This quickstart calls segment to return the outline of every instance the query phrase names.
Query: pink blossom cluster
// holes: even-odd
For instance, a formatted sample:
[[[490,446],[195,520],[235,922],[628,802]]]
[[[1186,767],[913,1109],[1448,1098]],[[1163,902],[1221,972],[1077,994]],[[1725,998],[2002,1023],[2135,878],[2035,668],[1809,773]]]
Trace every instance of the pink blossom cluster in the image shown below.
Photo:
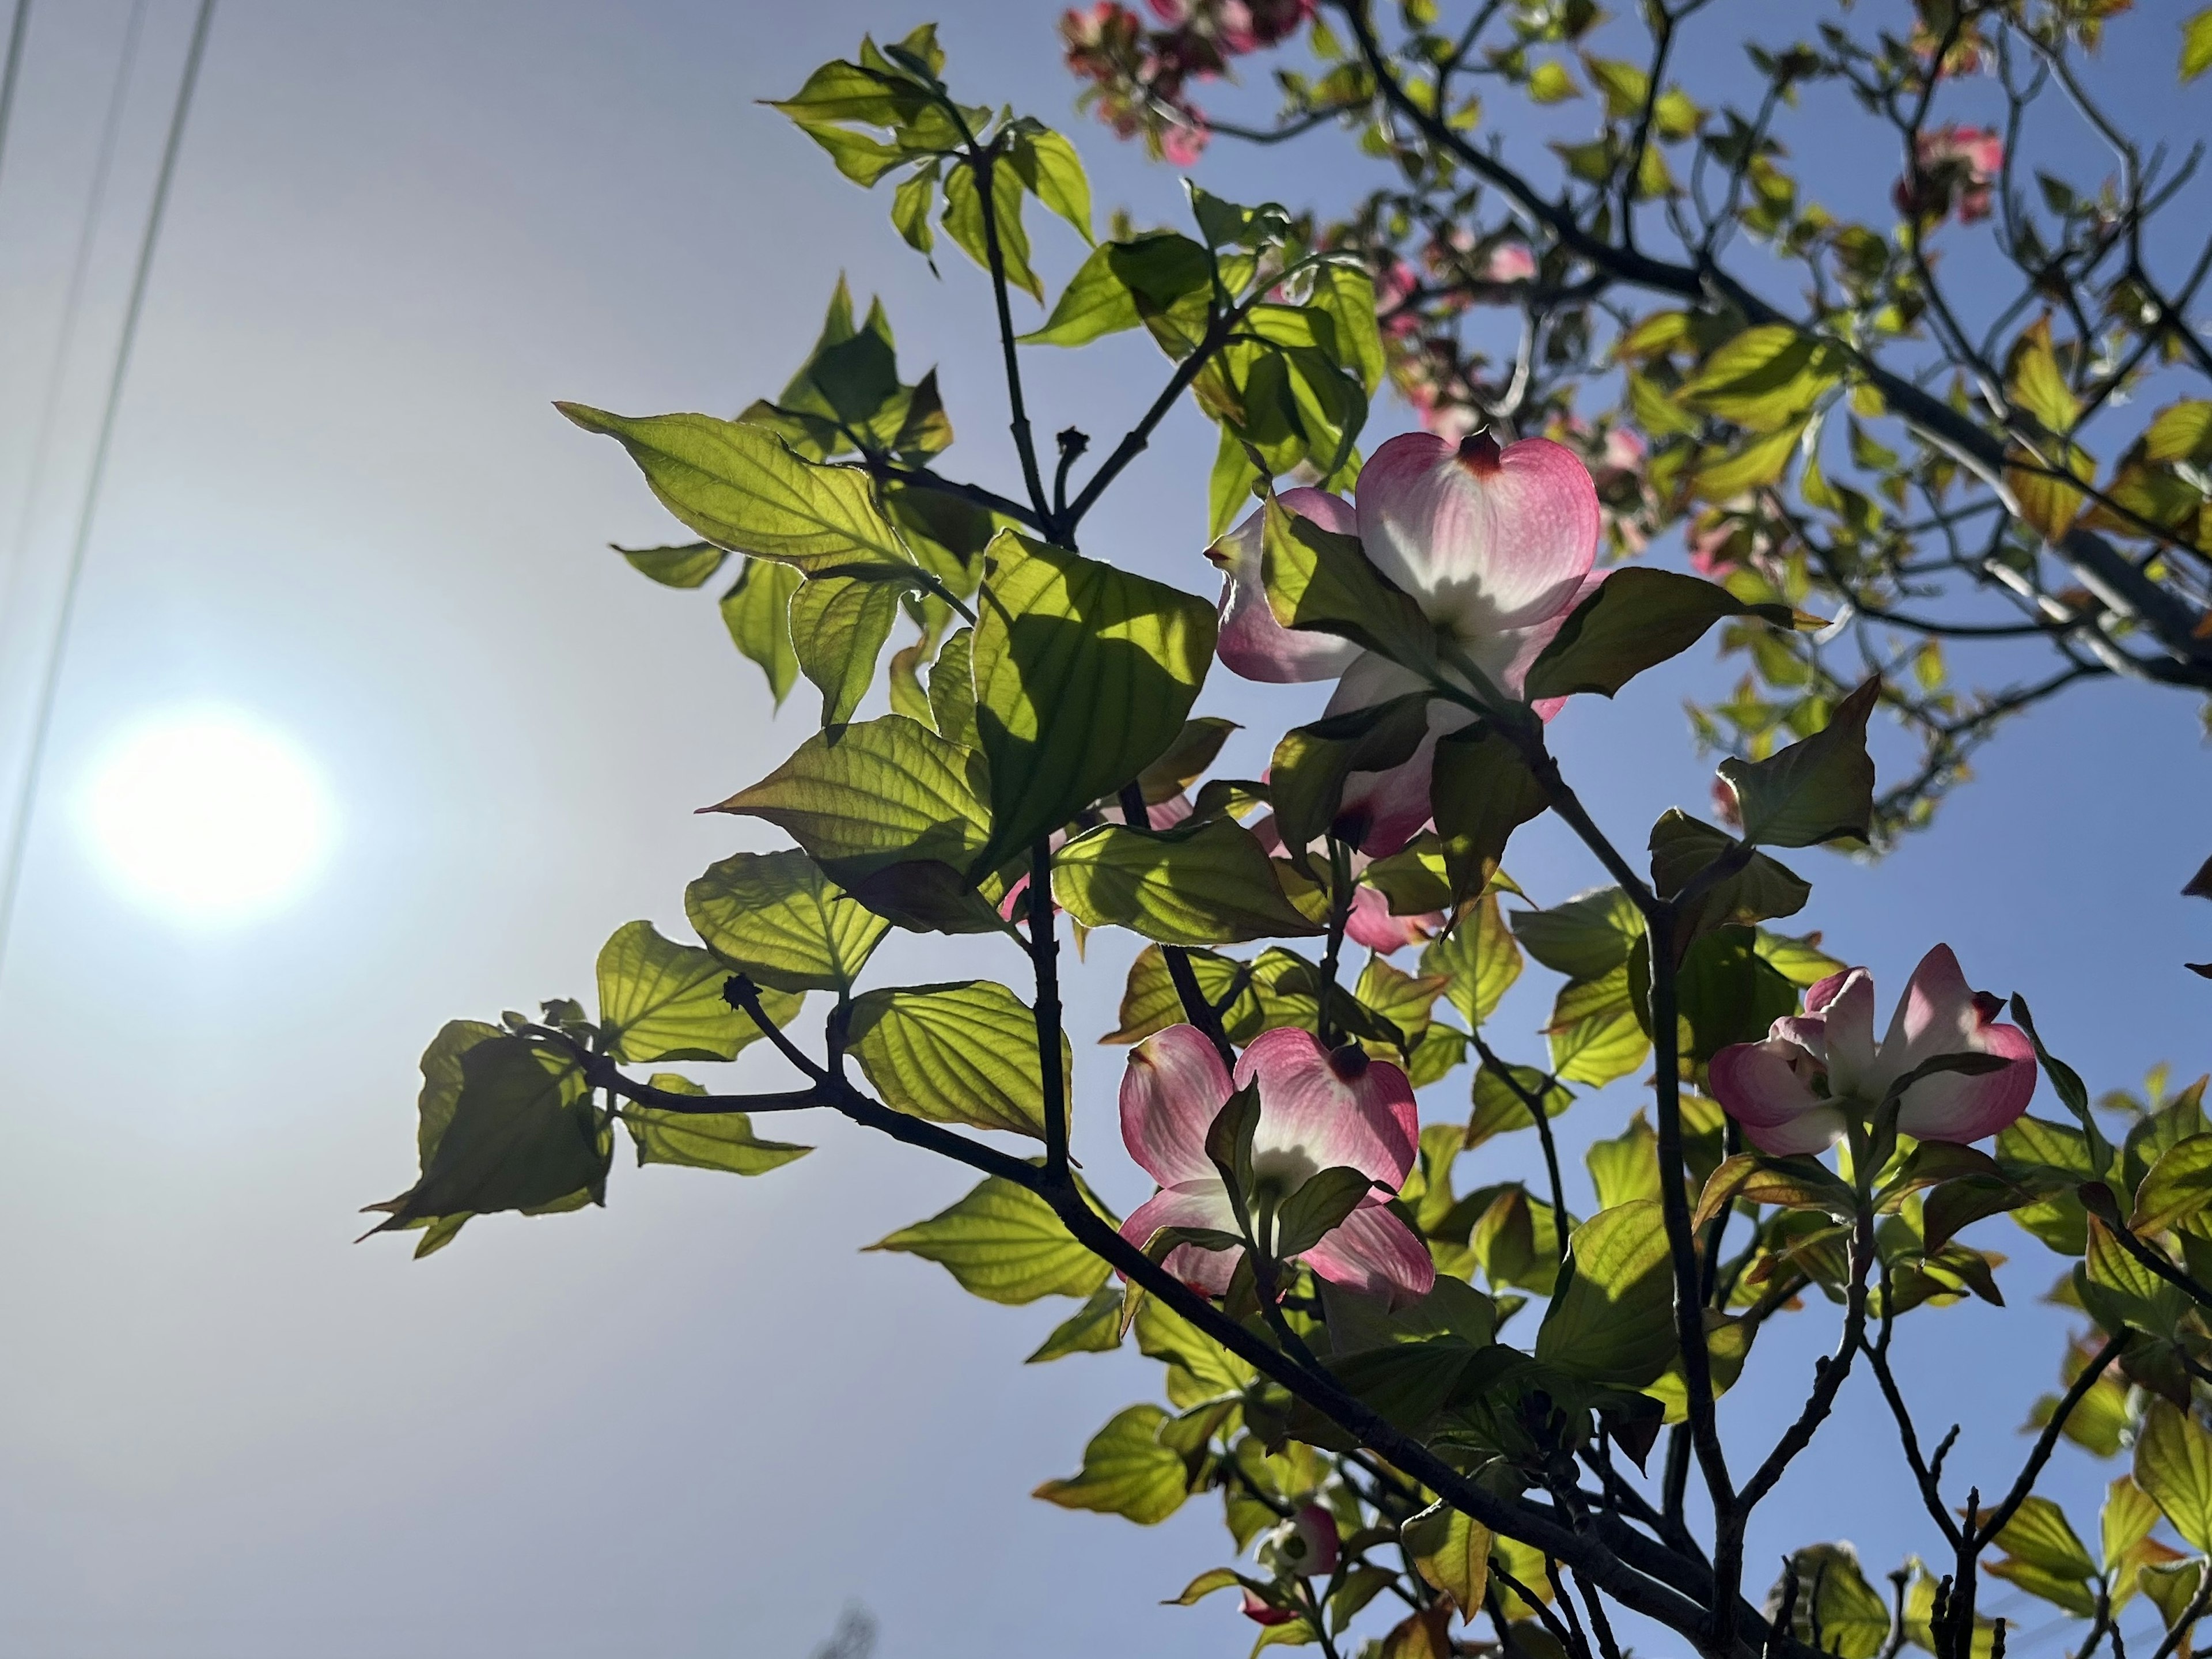
[[[1954,214],[1963,224],[1987,218],[1992,209],[1994,185],[2003,165],[2003,140],[1995,130],[1951,124],[1921,133],[1917,139],[1914,165],[1895,186],[1894,199],[1900,212],[1924,222],[1939,222]]]
[[[1209,136],[1205,116],[1188,94],[1189,83],[1224,76],[1233,59],[1278,44],[1303,27],[1314,11],[1316,0],[1148,0],[1160,27],[1151,27],[1137,12],[1115,0],[1099,0],[1090,8],[1066,11],[1060,23],[1068,67],[1090,84],[1081,97],[1122,137],[1142,135],[1153,152],[1182,167],[1194,163]]]

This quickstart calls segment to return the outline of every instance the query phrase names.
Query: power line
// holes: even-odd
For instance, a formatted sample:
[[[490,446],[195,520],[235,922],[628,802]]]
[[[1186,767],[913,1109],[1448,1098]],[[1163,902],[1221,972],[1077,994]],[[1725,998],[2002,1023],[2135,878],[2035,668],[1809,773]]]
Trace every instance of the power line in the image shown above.
[[[15,532],[7,568],[19,565],[27,548],[57,427],[61,397],[115,153],[148,0],[134,0],[105,118],[87,207],[80,228],[39,421],[33,452],[26,477]]]
[[[69,635],[122,395],[182,141],[204,56],[216,0],[200,0],[138,256],[65,575],[62,599],[51,635],[46,666],[35,708],[32,740],[14,814],[4,875],[0,875],[0,961],[5,958],[26,855],[28,830],[45,761]]]
[[[16,0],[10,27],[4,68],[0,68],[0,156],[3,156],[17,88],[32,0]]]

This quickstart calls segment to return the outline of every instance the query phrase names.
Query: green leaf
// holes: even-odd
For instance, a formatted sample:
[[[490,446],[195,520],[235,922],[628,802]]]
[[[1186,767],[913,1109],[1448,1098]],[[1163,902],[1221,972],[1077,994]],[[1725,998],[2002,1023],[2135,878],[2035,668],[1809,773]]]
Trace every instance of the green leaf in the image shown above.
[[[1042,1137],[1044,1107],[1035,1015],[1011,990],[991,981],[972,981],[867,992],[852,1003],[848,1028],[849,1049],[885,1103],[897,1110],[933,1121],[961,1123]],[[1064,1100],[1069,1097],[1072,1052],[1063,1032],[1060,1062]]]
[[[873,682],[880,653],[898,613],[902,586],[895,582],[826,574],[807,579],[791,600],[789,620],[793,643],[801,671],[823,691],[822,724],[826,727],[847,722]]]
[[[1780,481],[1799,448],[1805,429],[1802,424],[1791,426],[1736,447],[1708,448],[1699,451],[1691,487],[1695,495],[1711,502],[1723,503]]]
[[[530,1212],[574,1207],[577,1202],[602,1202],[611,1145],[579,1069],[565,1052],[487,1028],[458,1021],[444,1029],[424,1057],[425,1085],[421,1103],[421,1178],[405,1194],[367,1208],[387,1215],[375,1232],[445,1221],[448,1226],[433,1231],[418,1255],[444,1243],[469,1215],[510,1210]]]
[[[1517,1066],[1509,1068],[1522,1087],[1517,1092],[1499,1072],[1486,1064],[1477,1071],[1473,1085],[1474,1109],[1464,1135],[1465,1145],[1471,1147],[1498,1133],[1535,1127],[1523,1096],[1540,1103],[1547,1119],[1559,1115],[1573,1103],[1574,1095],[1534,1066]]]
[[[1818,1210],[1841,1222],[1856,1214],[1856,1197],[1851,1188],[1814,1158],[1802,1157],[1777,1158],[1757,1152],[1741,1152],[1726,1158],[1706,1180],[1692,1216],[1692,1230],[1699,1230],[1735,1201],[1790,1209]]]
[[[758,1176],[805,1156],[812,1147],[756,1138],[747,1113],[688,1113],[625,1102],[619,1113],[634,1141],[638,1164],[663,1164]],[[674,1094],[702,1095],[707,1091],[695,1081],[675,1073],[656,1073],[648,1079],[653,1087]]]
[[[1820,1650],[1837,1656],[1837,1659],[1876,1659],[1891,1637],[1891,1611],[1887,1601],[1867,1581],[1856,1553],[1849,1545],[1820,1544],[1797,1550],[1790,1559],[1799,1588],[1791,1620],[1793,1634],[1809,1645],[1818,1634]],[[1978,1632],[1973,1659],[1986,1659],[1987,1640]]]
[[[1348,1166],[1333,1166],[1308,1177],[1281,1203],[1273,1243],[1278,1258],[1293,1258],[1315,1246],[1345,1219],[1374,1187],[1373,1180],[1363,1171]]]
[[[1686,950],[1697,939],[1715,930],[1797,914],[1810,899],[1811,886],[1784,866],[1762,852],[1743,857],[1737,840],[1723,830],[1670,808],[1655,824],[1650,837],[1653,886],[1659,897],[1672,899],[1707,867],[1725,855],[1741,859],[1741,868],[1710,884],[1684,910],[1677,922],[1677,949]],[[1771,958],[1778,949],[1790,962],[1774,964],[1792,983],[1810,984],[1842,967],[1816,952],[1793,948],[1796,943],[1762,933],[1759,949]],[[1818,957],[1820,969],[1808,980],[1790,968],[1804,966]]]
[[[1492,1534],[1486,1527],[1440,1501],[1402,1522],[1399,1538],[1407,1557],[1423,1580],[1452,1602],[1464,1623],[1471,1623],[1483,1607],[1488,1583]]]
[[[1095,1291],[1081,1309],[1058,1325],[1040,1346],[1025,1359],[1024,1364],[1043,1363],[1073,1353],[1111,1351],[1121,1346],[1124,1297],[1121,1291],[1109,1285]]]
[[[1046,1201],[1014,1183],[995,1176],[988,1177],[956,1204],[930,1218],[899,1231],[866,1249],[914,1254],[945,1267],[964,1290],[984,1299],[1007,1304],[1028,1304],[1049,1294],[1087,1298],[1100,1289],[1109,1274],[1107,1265],[1070,1236]]]
[[[1141,1525],[1158,1524],[1181,1507],[1186,1494],[1187,1471],[1181,1454],[1160,1443],[1159,1431],[1169,1418],[1157,1405],[1139,1404],[1119,1412],[1085,1446],[1080,1474],[1072,1478],[1046,1481],[1032,1495],[1064,1507],[1121,1515]]]
[[[1043,286],[1030,265],[1030,244],[1021,220],[1024,182],[1018,167],[991,166],[993,207],[1000,252],[1006,281],[1042,303]],[[945,207],[940,221],[950,237],[981,267],[988,271],[991,263],[983,207],[974,167],[963,161],[951,167],[943,180]]]
[[[1512,832],[1547,809],[1550,799],[1513,744],[1484,721],[1442,738],[1435,746],[1431,793],[1435,820],[1454,896],[1461,900],[1482,892],[1496,873]]]
[[[1215,641],[1215,609],[1194,596],[1006,532],[993,543],[994,566],[984,590],[972,652],[980,744],[990,763],[991,837],[973,867],[989,870],[1065,824],[1082,809],[1133,780],[1175,741],[1206,673]]]
[[[1047,130],[1018,136],[1010,151],[1011,161],[1024,185],[1048,210],[1074,227],[1088,242],[1091,240],[1091,199],[1087,178],[1077,151],[1069,141],[1058,132]]]
[[[1147,806],[1162,805],[1188,790],[1212,763],[1230,733],[1239,728],[1235,721],[1211,716],[1188,720],[1164,751],[1139,774],[1138,781]]]
[[[2135,1447],[2133,1474],[2137,1486],[2156,1503],[2177,1532],[2197,1552],[2212,1551],[2212,1437],[2190,1417],[2163,1399],[2154,1397],[2148,1402]]]
[[[714,864],[685,889],[685,914],[714,955],[765,988],[793,992],[818,989],[848,992],[889,925],[836,886],[803,852],[787,850],[763,854],[740,853]]]
[[[609,1033],[608,1054],[617,1061],[638,1063],[672,1060],[728,1060],[762,1034],[750,1018],[726,1002],[721,991],[731,974],[728,966],[708,951],[671,942],[642,920],[619,927],[599,952],[597,974],[600,1012]],[[778,1026],[796,1015],[801,998],[787,993],[769,993],[763,997],[763,1010]]]
[[[1338,829],[1344,792],[1352,772],[1384,773],[1410,758],[1428,731],[1428,693],[1416,692],[1365,708],[1352,709],[1289,731],[1276,746],[1268,774],[1270,796],[1282,842],[1291,860],[1310,873],[1309,843]],[[1364,838],[1364,823],[1342,825],[1342,839],[1355,842]]]
[[[580,428],[612,436],[623,445],[662,503],[696,532],[717,545],[796,566],[811,575],[914,570],[909,552],[877,505],[866,475],[851,469],[809,463],[765,428],[696,413],[626,418],[572,403],[556,405]]]
[[[1684,953],[1678,975],[1678,1011],[1692,1033],[1683,1050],[1695,1061],[1708,1062],[1723,1047],[1765,1040],[1774,1021],[1797,1012],[1798,989],[1758,953],[1753,930],[1740,926],[1719,929],[1697,939]],[[1638,1006],[1643,1007],[1648,996],[1648,969],[1641,977]],[[1632,974],[1632,989],[1640,976]]]
[[[1433,666],[1436,659],[1436,630],[1412,599],[1391,586],[1366,558],[1357,537],[1330,532],[1308,519],[1289,513],[1272,496],[1264,507],[1263,574],[1270,610],[1282,626],[1338,635],[1420,672]]]
[[[1601,1212],[1574,1231],[1561,1282],[1540,1328],[1534,1351],[1536,1358],[1587,1382],[1639,1389],[1656,1380],[1675,1355],[1671,1262],[1658,1202],[1641,1200]]]
[[[1150,319],[1176,319],[1172,336],[1204,329],[1212,282],[1212,262],[1206,247],[1178,234],[1158,233],[1127,240],[1099,245],[1070,280],[1043,328],[1024,337],[1024,343],[1078,346],[1107,334],[1138,326]]]
[[[1548,105],[1571,100],[1581,96],[1581,90],[1565,65],[1555,60],[1547,59],[1534,66],[1528,76],[1528,88],[1531,100],[1540,105]]]
[[[2137,1192],[2129,1228],[2138,1234],[2154,1234],[2172,1229],[2200,1214],[2212,1201],[2212,1133],[2191,1135],[2165,1150],[2152,1165]]]
[[[1545,966],[1577,981],[1598,978],[1626,963],[1634,944],[1644,936],[1644,921],[1632,900],[1619,887],[1590,890],[1547,910],[1515,912],[1508,920],[1520,945]]]
[[[1111,1044],[1133,1043],[1171,1024],[1186,1023],[1188,1018],[1160,945],[1147,945],[1132,964],[1120,1006],[1118,1028],[1100,1040]],[[1249,987],[1252,977],[1250,965],[1208,950],[1186,950],[1185,957],[1201,995],[1214,1006],[1224,1007],[1223,1024],[1232,1042],[1246,1042],[1259,1032],[1259,1006]],[[1231,993],[1242,980],[1244,988],[1232,999]]]
[[[1462,909],[1450,928],[1426,946],[1420,959],[1420,974],[1446,977],[1445,997],[1471,1026],[1477,1027],[1490,1018],[1504,994],[1518,978],[1522,966],[1521,951],[1505,924],[1495,891],[1486,891],[1477,902]]]
[[[895,865],[930,860],[964,871],[986,842],[988,817],[981,796],[981,758],[906,717],[894,714],[817,733],[809,738],[774,774],[709,810],[762,817],[789,833],[831,878],[851,892],[860,882]]]
[[[927,255],[933,250],[934,235],[931,217],[936,199],[941,162],[933,161],[909,174],[895,190],[890,213],[893,226],[909,246]]]
[[[1697,578],[1639,565],[1617,569],[1576,608],[1528,671],[1523,693],[1530,702],[1589,691],[1610,696],[1634,676],[1688,649],[1716,622],[1726,617],[1753,616],[1785,629],[1794,625],[1792,613],[1785,605],[1747,604],[1719,586]]]
[[[2194,1624],[2189,1613],[2203,1588],[2205,1573],[2212,1569],[2203,1559],[2147,1564],[2136,1569],[2136,1581],[2142,1592],[2156,1606],[2167,1632]]]
[[[1643,1029],[1640,1009],[1632,994],[1629,966],[1626,964],[1595,979],[1572,982],[1560,992],[1546,1033],[1549,1039],[1553,1073],[1562,1081],[1598,1087],[1628,1074],[1644,1063],[1650,1050],[1650,1039]]]
[[[2197,79],[2212,66],[2212,8],[2208,8],[2190,16],[2183,24],[2183,41],[2179,63],[2179,78],[2185,82]]]
[[[732,641],[743,655],[760,666],[769,681],[775,703],[779,707],[797,678],[798,663],[787,621],[791,599],[804,579],[799,571],[787,565],[748,558],[735,583],[721,598],[720,610]]]
[[[1660,1199],[1662,1189],[1656,1133],[1639,1109],[1620,1136],[1593,1141],[1585,1152],[1585,1160],[1601,1210],[1638,1200]]]
[[[729,556],[726,550],[703,541],[677,545],[642,549],[613,547],[637,570],[659,584],[682,590],[700,587],[717,573]]]
[[[1674,394],[1683,406],[1722,417],[1754,431],[1771,432],[1796,422],[1840,381],[1843,361],[1838,349],[1784,324],[1749,327],[1718,348]]]
[[[978,745],[972,663],[973,629],[963,627],[948,638],[932,668],[927,689],[933,719],[938,732],[951,742],[973,749]]]
[[[1298,910],[1285,895],[1274,862],[1250,831],[1227,817],[1192,821],[1158,832],[1107,823],[1068,842],[1054,860],[1053,890],[1057,901],[1086,928],[1120,925],[1165,945],[1200,945],[1323,933],[1326,927]]]
[[[1882,690],[1879,677],[1870,678],[1838,704],[1822,730],[1759,762],[1729,757],[1718,769],[1736,801],[1746,841],[1772,846],[1801,847],[1833,840],[1868,841],[1871,835],[1875,766],[1866,750],[1866,723]]]
[[[2045,1497],[2029,1496],[1993,1540],[2010,1556],[2063,1579],[2082,1581],[2094,1577],[2098,1567],[2057,1504]]]

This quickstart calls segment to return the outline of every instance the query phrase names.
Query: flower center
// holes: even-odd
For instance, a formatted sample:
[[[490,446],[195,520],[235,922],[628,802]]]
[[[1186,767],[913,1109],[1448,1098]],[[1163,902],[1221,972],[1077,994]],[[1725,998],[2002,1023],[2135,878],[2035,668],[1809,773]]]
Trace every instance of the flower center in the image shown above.
[[[1501,468],[1501,450],[1496,440],[1486,430],[1469,434],[1459,443],[1456,457],[1459,463],[1477,477],[1487,477],[1495,475]]]

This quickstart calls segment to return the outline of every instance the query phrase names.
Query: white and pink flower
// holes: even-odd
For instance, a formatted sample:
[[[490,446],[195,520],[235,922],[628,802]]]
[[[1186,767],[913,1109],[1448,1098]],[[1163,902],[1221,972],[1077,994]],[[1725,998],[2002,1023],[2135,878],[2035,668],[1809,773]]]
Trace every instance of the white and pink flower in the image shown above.
[[[1519,697],[1528,667],[1602,575],[1593,569],[1602,520],[1589,471],[1568,447],[1535,438],[1501,447],[1485,433],[1454,443],[1428,433],[1393,437],[1379,447],[1358,476],[1356,507],[1316,489],[1285,491],[1278,498],[1286,509],[1336,533],[1357,533],[1367,558],[1507,696]],[[1328,714],[1372,707],[1427,686],[1419,673],[1334,635],[1283,628],[1270,611],[1262,582],[1263,516],[1256,513],[1217,542],[1207,556],[1224,571],[1218,654],[1234,673],[1273,683],[1338,678]],[[1383,773],[1354,773],[1345,789],[1341,835],[1376,857],[1400,850],[1428,819],[1434,744],[1438,736],[1468,725],[1474,716],[1455,703],[1431,702],[1428,734],[1410,760]],[[1544,719],[1556,712],[1559,699],[1534,704]]]
[[[1133,1050],[1121,1088],[1120,1108],[1124,1143],[1133,1159],[1158,1182],[1161,1190],[1129,1216],[1121,1231],[1141,1249],[1163,1229],[1184,1228],[1235,1234],[1241,1225],[1226,1183],[1206,1150],[1207,1131],[1233,1091],[1257,1081],[1260,1110],[1251,1146],[1254,1186],[1277,1207],[1324,1169],[1351,1166],[1392,1193],[1402,1183],[1417,1157],[1419,1127],[1413,1088],[1402,1069],[1352,1048],[1327,1051],[1310,1031],[1287,1026],[1264,1032],[1244,1051],[1232,1076],[1212,1043],[1193,1026],[1182,1024],[1157,1032]],[[1401,1303],[1426,1294],[1435,1279],[1429,1251],[1389,1206],[1384,1192],[1370,1191],[1339,1225],[1296,1258],[1332,1282]],[[1164,1267],[1194,1289],[1214,1296],[1227,1290],[1239,1253],[1183,1243],[1166,1255]]]
[[[1869,974],[1856,968],[1821,981],[1807,992],[1805,1014],[1775,1020],[1767,1040],[1721,1048],[1709,1066],[1711,1092],[1758,1149],[1771,1155],[1819,1154],[1844,1136],[1851,1122],[1867,1120],[1898,1081],[1931,1060],[1953,1054],[1991,1054],[2008,1063],[1984,1073],[1939,1072],[1911,1083],[1901,1097],[1897,1128],[1917,1139],[1967,1144],[1997,1133],[2023,1115],[2036,1087],[2036,1063],[2032,1042],[2021,1030],[1994,1019],[2002,1004],[1968,986],[1952,949],[1939,944],[1919,963],[1880,1045],[1874,1041],[1875,991]]]

